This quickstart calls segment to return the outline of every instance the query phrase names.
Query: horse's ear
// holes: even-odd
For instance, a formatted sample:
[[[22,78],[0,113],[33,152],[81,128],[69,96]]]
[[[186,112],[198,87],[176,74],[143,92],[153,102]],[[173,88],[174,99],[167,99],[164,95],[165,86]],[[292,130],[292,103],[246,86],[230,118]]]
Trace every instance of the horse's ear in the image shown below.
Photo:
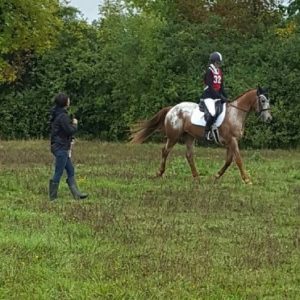
[[[261,87],[260,86],[259,84],[257,87],[257,95],[260,95],[262,91]]]
[[[268,98],[269,93],[269,89],[265,87],[262,89],[263,94]]]

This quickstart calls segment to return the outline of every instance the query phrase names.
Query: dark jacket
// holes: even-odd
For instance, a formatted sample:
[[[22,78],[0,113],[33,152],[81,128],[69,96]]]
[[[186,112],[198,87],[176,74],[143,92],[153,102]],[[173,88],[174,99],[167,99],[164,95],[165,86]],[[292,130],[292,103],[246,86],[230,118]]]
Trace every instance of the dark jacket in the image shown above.
[[[220,74],[220,89],[218,92],[214,87],[214,75],[211,69],[209,67],[204,76],[204,82],[206,86],[204,90],[203,94],[201,98],[204,99],[208,98],[217,99],[221,99],[223,103],[227,101],[227,95],[224,89],[223,80],[223,75],[221,71]]]
[[[50,115],[51,137],[51,151],[54,152],[58,150],[70,150],[71,144],[72,139],[77,130],[77,125],[73,125],[70,118],[67,113],[67,109],[56,106],[51,109]]]

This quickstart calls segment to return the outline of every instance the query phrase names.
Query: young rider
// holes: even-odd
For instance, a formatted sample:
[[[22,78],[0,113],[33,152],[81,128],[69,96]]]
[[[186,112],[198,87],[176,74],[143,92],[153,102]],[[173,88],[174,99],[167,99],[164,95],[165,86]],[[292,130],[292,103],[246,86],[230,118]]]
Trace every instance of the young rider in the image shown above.
[[[210,64],[204,76],[204,80],[205,86],[204,91],[201,98],[204,102],[207,107],[209,102],[214,102],[212,108],[207,115],[206,120],[205,136],[207,140],[211,141],[213,139],[210,133],[211,127],[215,120],[217,116],[215,114],[216,109],[215,108],[217,102],[220,101],[223,103],[227,102],[227,97],[223,84],[224,79],[223,74],[221,69],[222,59],[222,55],[218,52],[214,52],[210,54],[209,60]]]

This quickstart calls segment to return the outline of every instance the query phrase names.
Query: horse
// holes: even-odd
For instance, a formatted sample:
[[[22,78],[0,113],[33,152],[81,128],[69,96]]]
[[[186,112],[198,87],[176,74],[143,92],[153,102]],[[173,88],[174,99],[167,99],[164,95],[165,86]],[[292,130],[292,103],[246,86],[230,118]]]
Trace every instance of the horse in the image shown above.
[[[162,149],[160,166],[156,176],[161,177],[165,171],[167,158],[174,145],[182,138],[186,145],[186,158],[191,169],[193,178],[199,178],[199,174],[195,166],[193,155],[193,145],[195,139],[199,139],[204,137],[204,131],[205,127],[192,124],[191,120],[192,114],[195,110],[199,110],[199,104],[192,102],[182,102],[174,106],[165,107],[160,110],[150,119],[140,123],[131,132],[130,139],[131,143],[139,144],[143,142],[156,131],[160,131],[166,134],[167,139],[166,143]],[[225,163],[219,171],[215,175],[215,180],[220,179],[231,164],[235,160],[240,172],[241,177],[244,183],[248,184],[252,184],[251,178],[245,170],[240,153],[238,142],[243,136],[245,128],[245,121],[248,114],[253,111],[257,113],[264,123],[272,120],[270,109],[270,101],[268,97],[267,89],[259,87],[256,89],[251,89],[238,96],[233,102],[227,102],[224,120],[219,127],[219,141],[226,149],[226,158]]]

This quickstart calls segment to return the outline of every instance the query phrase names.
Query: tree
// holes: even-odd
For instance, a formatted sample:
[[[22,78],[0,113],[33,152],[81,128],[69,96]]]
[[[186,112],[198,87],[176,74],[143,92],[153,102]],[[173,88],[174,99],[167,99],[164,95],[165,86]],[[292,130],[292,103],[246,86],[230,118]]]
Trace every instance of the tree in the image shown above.
[[[60,27],[61,21],[58,15],[60,5],[58,0],[1,0],[0,5],[0,83],[13,81],[22,73],[24,65],[34,51],[40,53],[49,48],[55,43],[56,38],[56,34]]]
[[[290,0],[289,3],[287,11],[288,11],[289,16],[295,16],[300,14],[300,0]]]

